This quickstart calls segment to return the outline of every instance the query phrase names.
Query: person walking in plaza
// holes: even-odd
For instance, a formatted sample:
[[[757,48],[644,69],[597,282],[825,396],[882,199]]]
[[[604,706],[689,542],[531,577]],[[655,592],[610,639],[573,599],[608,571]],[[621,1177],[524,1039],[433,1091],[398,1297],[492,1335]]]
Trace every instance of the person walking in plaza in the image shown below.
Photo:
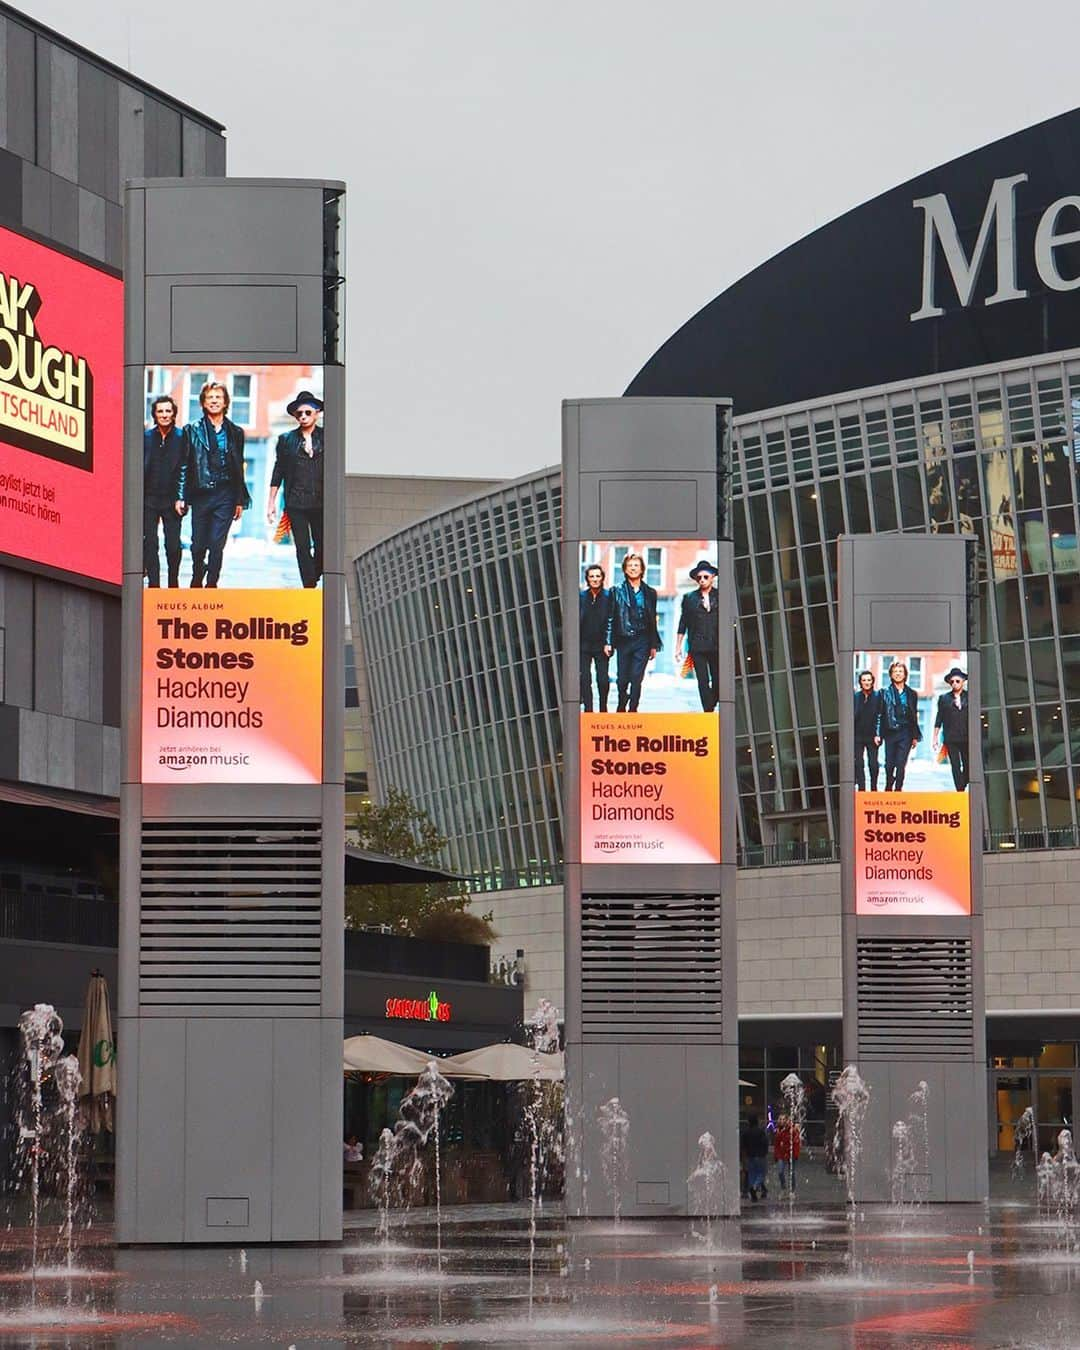
[[[894,661],[889,668],[890,683],[882,692],[882,724],[885,746],[885,791],[902,791],[905,771],[909,755],[921,738],[918,717],[918,696],[908,685],[908,668],[902,661]]]
[[[154,398],[151,409],[154,425],[144,432],[143,523],[143,562],[148,587],[160,588],[159,520],[164,539],[168,588],[178,588],[181,553],[181,520],[183,512],[176,505],[180,467],[184,452],[184,438],[176,425],[177,405],[170,396]]]
[[[719,571],[710,563],[702,559],[688,574],[697,584],[697,590],[687,593],[682,599],[676,644],[676,668],[682,665],[684,638],[693,663],[703,712],[711,712],[716,708],[718,700],[719,656],[719,628],[718,609],[714,586]]]
[[[645,560],[639,553],[628,552],[621,562],[624,580],[612,589],[605,647],[616,651],[617,711],[637,712],[640,700],[642,683],[647,665],[662,647],[657,625],[657,591],[644,581]]]
[[[198,399],[204,415],[184,428],[184,453],[178,480],[176,509],[190,506],[192,514],[192,588],[218,587],[224,549],[231,526],[251,503],[244,477],[244,432],[226,416],[230,403],[230,394],[223,384],[211,382],[203,386]]]
[[[316,422],[325,404],[305,389],[287,407],[287,412],[296,419],[298,427],[278,437],[275,463],[270,484],[267,505],[267,522],[274,527],[277,517],[277,498],[280,486],[284,485],[284,509],[293,539],[301,582],[303,588],[315,588],[323,572],[323,432]]]
[[[610,686],[609,669],[610,647],[606,645],[611,593],[604,585],[605,571],[598,563],[586,567],[585,576],[586,587],[579,593],[579,621],[580,695],[584,712],[593,711],[593,668],[595,668],[598,712],[606,712]]]
[[[968,757],[969,733],[968,694],[964,687],[967,677],[965,672],[954,666],[945,676],[950,691],[938,697],[937,714],[932,736],[932,746],[935,756],[943,744],[948,757],[955,789],[959,792],[965,791],[969,782],[969,761]]]
[[[766,1171],[769,1145],[767,1132],[760,1124],[757,1114],[751,1114],[748,1118],[745,1132],[742,1142],[746,1157],[747,1179],[747,1189],[750,1199],[754,1202],[767,1196]]]
[[[882,742],[882,693],[874,689],[875,678],[870,670],[862,670],[858,678],[859,688],[854,691],[855,769],[856,790],[862,791],[866,789],[866,768],[869,772],[870,790],[877,791],[879,767],[879,748]]]
[[[774,1139],[774,1159],[777,1165],[780,1191],[789,1190],[792,1194],[795,1189],[795,1164],[799,1158],[801,1150],[801,1133],[798,1123],[785,1114],[778,1119]]]

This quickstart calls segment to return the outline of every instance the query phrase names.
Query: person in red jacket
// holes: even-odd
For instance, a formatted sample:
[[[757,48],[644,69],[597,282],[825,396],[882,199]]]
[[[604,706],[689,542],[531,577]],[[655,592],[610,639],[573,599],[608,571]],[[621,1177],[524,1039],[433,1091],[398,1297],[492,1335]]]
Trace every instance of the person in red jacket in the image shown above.
[[[787,1114],[779,1116],[774,1136],[774,1159],[777,1164],[779,1183],[782,1192],[788,1186],[793,1193],[795,1187],[795,1162],[799,1159],[801,1148],[801,1132],[797,1123],[792,1121]]]

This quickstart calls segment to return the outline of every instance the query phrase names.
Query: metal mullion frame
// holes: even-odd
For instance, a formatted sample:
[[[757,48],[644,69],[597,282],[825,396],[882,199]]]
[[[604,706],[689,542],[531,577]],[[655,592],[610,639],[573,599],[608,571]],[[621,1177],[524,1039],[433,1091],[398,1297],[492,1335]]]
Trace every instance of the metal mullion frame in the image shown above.
[[[1041,749],[1035,725],[1035,699],[1030,657],[1030,637],[1025,589],[1027,575],[1024,568],[1022,543],[1019,533],[1020,498],[1018,494],[1015,462],[1017,445],[1014,441],[1012,419],[1005,378],[1003,373],[1000,378],[1002,403],[1009,453],[1006,459],[1006,468],[1009,478],[1014,517],[1017,527],[1016,565],[1017,569],[1018,605],[1021,617],[1024,663],[1028,697],[1027,704],[1032,723],[1032,739],[1036,764],[1035,771],[1040,786],[1039,801],[1044,839],[1047,831],[1043,794],[1041,789],[1042,779]],[[1009,782],[1015,832],[1017,843],[1022,832],[1015,789],[1014,770],[1010,769]],[[1003,714],[1007,717],[1008,702],[1004,678],[1004,662],[1000,670]],[[1030,366],[1028,372],[1029,390],[1032,384]],[[1019,446],[1022,456],[1025,448]],[[1040,504],[1042,496],[1040,484]]]
[[[792,713],[792,733],[800,782],[799,797],[803,798],[805,790],[805,774],[798,731],[796,705],[786,607],[778,590],[778,597],[781,639],[785,657],[785,674]],[[766,692],[772,717],[772,729],[775,740],[776,782],[780,785],[780,759],[778,738],[781,733],[776,722],[772,699],[772,684],[766,680]],[[777,544],[774,513],[769,511],[769,531],[772,547],[774,571],[780,578],[779,559],[780,550]],[[794,551],[799,569],[799,582],[805,599],[805,586],[798,555],[800,551],[797,547]],[[781,788],[781,799],[784,803],[784,811],[788,809],[788,789]],[[790,487],[786,486],[775,489],[770,486],[766,490],[770,498],[774,492],[783,491],[790,492]],[[790,453],[785,434],[785,448]],[[795,504],[792,498],[792,510],[794,514]],[[841,484],[840,491],[843,502],[843,489]],[[806,809],[803,801],[800,809]]]
[[[795,554],[802,599],[802,610],[808,633],[807,647],[809,679],[813,712],[819,740],[818,756],[823,784],[827,782],[825,759],[822,747],[823,735],[823,724],[817,689],[816,670],[812,641],[809,636],[809,615],[808,590],[803,562],[803,549],[798,527],[798,508],[794,475],[793,451],[791,445],[789,419],[785,415],[783,422],[785,445],[789,462],[790,494],[792,517],[792,527],[796,543]],[[809,810],[807,777],[797,710],[795,711],[793,731],[800,770],[802,806],[803,811]],[[789,673],[794,694],[794,672],[791,666],[789,650]],[[860,417],[865,463],[865,426]],[[788,636],[785,620],[785,641]]]
[[[543,762],[551,766],[554,797],[551,807],[562,819],[564,808],[561,774],[558,770],[558,755],[562,745],[556,746],[553,733],[561,735],[561,721],[557,708],[547,711],[547,715],[535,719],[534,733],[545,747]],[[551,634],[550,627],[549,597],[545,595],[542,610],[544,626],[550,637],[551,654],[549,658],[553,663],[557,690],[561,689],[561,669],[562,653],[561,632],[557,635]],[[542,832],[545,842],[543,854],[549,866],[556,865],[559,852],[551,826],[551,817],[546,811],[543,822],[537,822],[538,832]],[[552,541],[543,546],[552,549],[558,562],[558,545]]]
[[[931,520],[927,482],[927,467],[926,440],[920,395],[924,394],[931,397],[935,395],[942,409],[942,440],[946,459],[948,459],[948,451],[944,444],[945,393],[943,385],[939,382],[921,389],[912,389],[912,404],[919,449],[919,456],[916,462],[919,468],[919,481],[923,507],[923,531],[930,532]],[[951,476],[950,474],[950,515],[953,515]],[[901,524],[901,533],[906,532]]]
[[[1061,627],[1058,610],[1057,581],[1051,541],[1050,552],[1050,597],[1055,638],[1054,647],[1061,700],[1061,730],[1063,750],[1063,760],[1069,786],[1072,827],[1075,832],[1080,826],[1080,809],[1077,804],[1077,766],[1073,763],[1070,740],[1066,734],[1066,707],[1068,700],[1060,642]],[[1071,487],[1071,506],[1076,537],[1080,540],[1080,491],[1073,449],[1072,415],[1067,363],[1059,360],[1055,365],[1063,396],[1063,416],[1067,438],[1062,444],[1069,470],[1068,476]],[[1047,511],[1044,472],[1042,490],[1044,512]],[[1045,437],[1040,443],[1040,465],[1042,468],[1042,452],[1045,447]],[[1076,577],[1076,584],[1080,585],[1080,575],[1070,574]],[[1041,430],[1041,409],[1039,416]]]
[[[535,735],[537,718],[543,714],[543,708],[536,708],[536,716],[529,716],[528,709],[521,709],[515,680],[509,679],[507,683],[509,692],[508,707],[512,705],[515,711],[512,719],[515,724],[514,733],[517,737],[523,764],[528,764],[523,724],[528,723],[537,753],[537,765],[540,760],[539,751],[540,747]],[[500,608],[501,627],[506,641],[508,654],[521,649],[521,643],[514,644],[510,639],[509,615],[513,613],[522,632],[525,619],[520,605],[511,607],[504,582],[505,570],[500,568],[495,573],[494,582],[501,601]],[[527,837],[520,820],[514,825],[518,833],[519,844],[524,846],[526,858],[529,851],[526,841]],[[537,633],[530,615],[528,621],[532,627],[534,650],[538,650]],[[524,515],[522,504],[519,498],[517,502],[519,521]],[[527,613],[531,611],[534,597],[530,597],[524,608]],[[534,852],[539,851],[539,839],[534,830]],[[512,841],[513,836],[507,828],[506,837],[508,842]],[[538,770],[523,769],[527,775]],[[523,557],[523,565],[527,577],[528,570]],[[523,678],[527,681],[527,674],[523,673]]]

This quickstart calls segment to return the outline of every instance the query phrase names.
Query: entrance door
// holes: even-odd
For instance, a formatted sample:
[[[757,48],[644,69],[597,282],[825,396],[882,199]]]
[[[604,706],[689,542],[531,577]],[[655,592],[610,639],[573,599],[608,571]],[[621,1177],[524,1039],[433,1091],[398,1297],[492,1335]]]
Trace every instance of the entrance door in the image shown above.
[[[994,1093],[996,1108],[996,1149],[999,1154],[1014,1155],[1016,1146],[1016,1127],[1025,1109],[1034,1105],[1032,1090],[1032,1075],[1006,1071],[997,1071],[994,1076]],[[1025,1149],[1030,1149],[1033,1143],[1029,1140],[1025,1145]]]
[[[1067,1128],[1075,1132],[1073,1109],[1073,1074],[1038,1073],[1037,1077],[1037,1091],[1036,1114],[1039,1156],[1044,1151],[1055,1153],[1057,1146],[1057,1138],[1060,1131]]]

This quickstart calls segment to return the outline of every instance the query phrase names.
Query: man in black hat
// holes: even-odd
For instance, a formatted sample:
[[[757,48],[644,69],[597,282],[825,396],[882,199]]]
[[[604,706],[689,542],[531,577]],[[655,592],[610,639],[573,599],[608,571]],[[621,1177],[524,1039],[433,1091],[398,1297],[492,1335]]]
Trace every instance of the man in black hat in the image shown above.
[[[955,789],[959,792],[965,791],[969,781],[969,733],[968,694],[964,687],[967,677],[966,673],[954,666],[945,676],[950,692],[939,695],[937,713],[932,736],[932,749],[936,753],[943,743],[949,759]]]
[[[149,587],[160,587],[159,520],[163,531],[167,566],[167,586],[178,588],[181,553],[181,511],[176,510],[177,484],[185,447],[183,437],[176,425],[177,405],[169,395],[154,398],[151,409],[154,425],[144,432],[144,513],[143,518],[144,570]]]
[[[718,699],[719,655],[719,628],[718,609],[714,586],[718,569],[706,560],[700,560],[688,575],[697,583],[697,590],[689,592],[682,599],[680,619],[678,624],[675,656],[677,668],[682,663],[684,639],[688,642],[689,653],[692,658],[703,712],[711,712],[716,708]]]
[[[277,442],[275,464],[271,479],[267,505],[267,521],[272,526],[276,523],[278,489],[284,483],[284,506],[294,543],[302,586],[314,589],[323,573],[323,430],[316,423],[324,405],[309,390],[303,390],[286,408],[299,424],[296,429],[280,436]]]

